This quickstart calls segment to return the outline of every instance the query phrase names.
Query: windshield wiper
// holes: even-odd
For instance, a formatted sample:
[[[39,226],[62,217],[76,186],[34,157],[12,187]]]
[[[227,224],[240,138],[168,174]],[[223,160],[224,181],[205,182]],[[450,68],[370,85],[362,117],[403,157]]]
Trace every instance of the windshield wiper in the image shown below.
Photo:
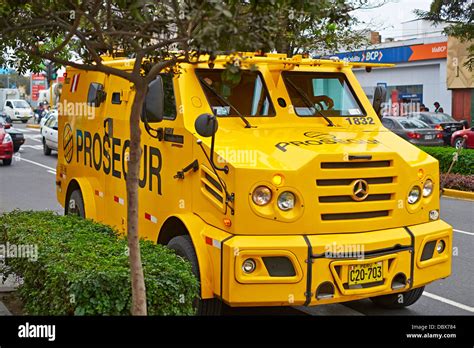
[[[306,95],[304,91],[303,91],[297,86],[289,79],[285,79],[293,89],[298,92],[298,93],[301,97],[311,113],[311,117],[315,115],[315,111],[328,122],[328,126],[334,127],[335,126],[333,122],[326,116],[311,102],[310,98]]]
[[[199,81],[212,93],[223,103],[233,109],[236,114],[242,119],[245,124],[245,128],[249,128],[253,127],[251,125],[245,117],[229,102],[223,97],[203,79],[204,78],[199,77]]]

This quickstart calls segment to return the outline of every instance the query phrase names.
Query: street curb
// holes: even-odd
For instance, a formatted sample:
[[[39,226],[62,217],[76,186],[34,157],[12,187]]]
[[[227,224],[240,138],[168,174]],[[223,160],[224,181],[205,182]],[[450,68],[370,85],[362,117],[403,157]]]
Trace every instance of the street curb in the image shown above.
[[[26,127],[29,128],[39,129],[40,127],[40,125],[34,124],[27,124]]]
[[[3,302],[0,301],[0,316],[12,316],[12,314],[3,303]]]
[[[474,202],[474,192],[469,192],[451,189],[443,189],[443,196],[461,199],[468,200],[473,200]]]

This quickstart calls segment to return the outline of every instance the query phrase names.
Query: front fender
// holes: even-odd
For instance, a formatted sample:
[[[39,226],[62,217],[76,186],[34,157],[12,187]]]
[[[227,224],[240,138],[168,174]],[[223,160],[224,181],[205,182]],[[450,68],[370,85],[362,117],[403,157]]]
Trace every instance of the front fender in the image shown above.
[[[215,293],[219,295],[220,283],[220,270],[221,266],[220,261],[220,249],[218,254],[217,252],[211,248],[211,252],[216,254],[210,255],[210,246],[206,244],[206,237],[211,236],[217,240],[223,240],[231,235],[205,223],[200,217],[191,213],[185,214],[172,215],[181,220],[189,233],[195,249],[199,265],[201,284],[201,295],[202,299],[206,299],[213,298]]]

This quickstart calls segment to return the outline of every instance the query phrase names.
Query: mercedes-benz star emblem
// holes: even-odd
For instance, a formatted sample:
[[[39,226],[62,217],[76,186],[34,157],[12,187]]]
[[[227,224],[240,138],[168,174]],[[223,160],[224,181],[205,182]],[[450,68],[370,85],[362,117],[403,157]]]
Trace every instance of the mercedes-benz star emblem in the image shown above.
[[[356,201],[362,201],[366,199],[369,193],[369,187],[367,181],[366,181],[362,179],[357,179],[359,180],[354,180],[352,183],[353,190],[352,199]]]

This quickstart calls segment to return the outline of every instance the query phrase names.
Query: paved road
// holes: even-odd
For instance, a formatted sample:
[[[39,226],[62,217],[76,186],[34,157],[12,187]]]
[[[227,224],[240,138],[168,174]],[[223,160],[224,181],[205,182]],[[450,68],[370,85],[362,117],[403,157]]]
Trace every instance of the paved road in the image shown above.
[[[339,304],[307,308],[301,308],[301,312],[290,309],[271,308],[245,309],[240,309],[232,313],[239,314],[299,314],[306,313],[312,315],[385,315],[397,314],[406,315],[474,315],[474,202],[445,198],[441,199],[441,217],[455,228],[454,237],[454,244],[453,271],[450,277],[427,286],[424,295],[417,303],[410,307],[402,310],[390,311],[382,310],[374,306],[370,300],[357,301],[346,304]],[[14,126],[25,132],[26,142],[18,156],[11,167],[0,167],[0,212],[12,210],[16,208],[25,209],[63,211],[56,200],[54,180],[57,156],[54,151],[52,156],[44,156],[42,150],[39,130],[26,128],[23,124]]]

